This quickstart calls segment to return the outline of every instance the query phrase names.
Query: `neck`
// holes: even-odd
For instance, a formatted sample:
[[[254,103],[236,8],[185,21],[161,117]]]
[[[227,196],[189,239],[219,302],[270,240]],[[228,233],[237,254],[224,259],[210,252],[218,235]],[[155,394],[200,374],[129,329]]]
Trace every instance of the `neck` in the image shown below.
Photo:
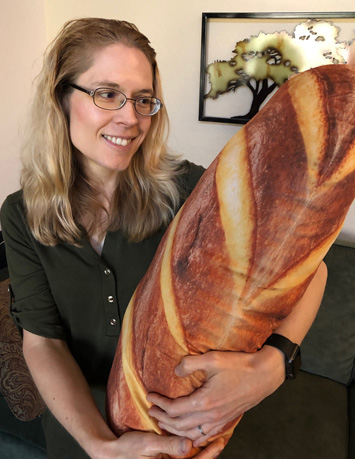
[[[94,189],[98,191],[99,195],[103,197],[103,202],[106,208],[107,202],[111,202],[112,197],[116,189],[118,181],[119,171],[117,170],[111,170],[103,167],[97,164],[91,163],[85,160],[84,156],[78,151],[78,158],[82,169],[88,181],[93,187]]]

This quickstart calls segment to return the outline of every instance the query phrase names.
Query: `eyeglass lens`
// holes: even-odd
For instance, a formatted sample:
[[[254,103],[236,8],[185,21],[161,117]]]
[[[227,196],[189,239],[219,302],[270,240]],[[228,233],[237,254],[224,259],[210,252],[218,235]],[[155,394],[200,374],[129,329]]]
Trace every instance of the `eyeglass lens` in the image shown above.
[[[112,110],[116,110],[122,107],[125,103],[127,99],[125,95],[119,91],[114,90],[110,89],[100,88],[95,91],[94,96],[94,103],[99,107],[105,109]],[[153,97],[142,97],[133,100],[134,105],[136,110],[139,114],[146,115],[152,115],[156,113],[159,109],[161,104],[159,100]]]

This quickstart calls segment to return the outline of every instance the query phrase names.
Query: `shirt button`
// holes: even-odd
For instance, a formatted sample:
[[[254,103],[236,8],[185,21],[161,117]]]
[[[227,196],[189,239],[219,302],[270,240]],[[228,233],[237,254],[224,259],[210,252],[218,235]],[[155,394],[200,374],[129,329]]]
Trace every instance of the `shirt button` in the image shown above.
[[[108,296],[108,302],[112,303],[113,301],[114,303],[114,297],[112,296]]]
[[[113,326],[115,326],[117,322],[117,320],[113,318],[113,319],[110,320],[110,324]]]
[[[104,273],[106,276],[110,275],[111,271],[110,269],[106,268],[104,271]]]

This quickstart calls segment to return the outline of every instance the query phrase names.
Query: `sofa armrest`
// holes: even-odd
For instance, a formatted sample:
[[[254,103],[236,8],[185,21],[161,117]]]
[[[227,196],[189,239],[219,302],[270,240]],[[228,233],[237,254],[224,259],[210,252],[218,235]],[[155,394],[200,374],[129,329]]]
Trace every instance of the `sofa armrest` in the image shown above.
[[[334,244],[329,251],[325,258],[325,262],[328,268],[328,279],[320,310],[310,330],[302,344],[302,369],[310,373],[320,375],[348,385],[353,377],[355,352],[355,248]]]
[[[31,420],[35,418],[44,411],[45,405],[33,381],[23,356],[22,347],[22,339],[10,315],[9,310],[10,296],[8,291],[9,279],[0,282],[0,391],[6,400],[13,414],[19,419],[25,421]]]

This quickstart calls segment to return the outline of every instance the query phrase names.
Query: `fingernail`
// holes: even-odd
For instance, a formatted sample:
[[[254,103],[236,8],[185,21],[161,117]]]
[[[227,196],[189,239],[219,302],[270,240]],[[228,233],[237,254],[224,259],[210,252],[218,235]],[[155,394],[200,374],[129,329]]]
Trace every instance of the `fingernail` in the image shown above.
[[[213,457],[213,459],[217,459],[222,452],[224,450],[222,449],[220,450],[219,450],[217,454]]]
[[[185,454],[186,453],[189,451],[189,443],[187,439],[181,439],[180,444],[181,453]]]

